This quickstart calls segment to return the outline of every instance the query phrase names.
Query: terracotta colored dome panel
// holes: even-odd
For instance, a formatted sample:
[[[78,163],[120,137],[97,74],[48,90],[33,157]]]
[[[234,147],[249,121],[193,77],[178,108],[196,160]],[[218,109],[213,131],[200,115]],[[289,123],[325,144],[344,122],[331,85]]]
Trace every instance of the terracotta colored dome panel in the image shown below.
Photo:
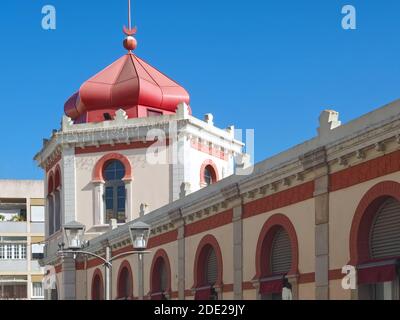
[[[99,119],[98,113],[107,110],[129,109],[129,114],[133,114],[131,108],[137,106],[141,106],[154,108],[171,112],[175,112],[178,104],[182,102],[189,104],[190,100],[189,95],[185,89],[162,73],[131,53],[129,53],[119,59],[84,83],[81,87],[78,93],[74,94],[65,104],[65,113],[70,117],[74,119],[81,118],[86,112],[97,112],[96,116],[91,116],[85,117],[90,121],[90,119]]]

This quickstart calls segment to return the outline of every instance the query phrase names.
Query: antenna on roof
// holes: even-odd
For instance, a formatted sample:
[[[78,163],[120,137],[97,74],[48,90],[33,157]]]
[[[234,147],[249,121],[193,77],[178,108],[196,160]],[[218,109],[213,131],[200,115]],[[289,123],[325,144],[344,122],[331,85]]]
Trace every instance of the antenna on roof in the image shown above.
[[[125,39],[123,43],[126,50],[127,49],[131,54],[131,51],[136,49],[137,45],[137,40],[132,36],[135,35],[137,31],[137,27],[132,28],[131,13],[131,0],[128,0],[128,27],[124,26],[123,31],[127,37]]]

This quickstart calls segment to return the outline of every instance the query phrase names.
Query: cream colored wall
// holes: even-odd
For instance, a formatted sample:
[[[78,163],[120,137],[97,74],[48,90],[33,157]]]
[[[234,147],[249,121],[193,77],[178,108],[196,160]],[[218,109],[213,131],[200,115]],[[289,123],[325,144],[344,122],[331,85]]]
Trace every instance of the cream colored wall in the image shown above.
[[[93,207],[94,203],[93,192],[92,176],[94,167],[97,162],[102,156],[90,156],[76,155],[76,159],[75,163],[76,169],[76,188],[77,220],[78,221],[86,226],[87,230],[93,225],[94,221],[94,214]]]
[[[76,292],[77,300],[83,300],[90,299],[91,297],[91,288],[90,288],[91,282],[91,278],[87,278],[87,274],[91,270],[78,270],[76,273]],[[90,282],[90,285],[87,284]]]
[[[337,280],[331,280],[329,284],[330,299],[333,300],[351,300],[351,290],[344,290],[341,285],[341,279]]]
[[[244,290],[243,293],[243,300],[256,300],[257,298],[257,291],[254,289],[250,290]]]
[[[298,290],[299,300],[315,300],[315,284],[313,283],[306,283],[304,284],[299,284]]]
[[[314,226],[315,222],[314,213],[314,200],[310,199],[296,204],[275,210],[249,218],[243,220],[243,259],[244,263],[243,268],[243,277],[244,281],[251,281],[256,273],[256,252],[258,240],[262,229],[267,220],[272,216],[276,214],[282,214],[289,218],[296,231],[299,247],[299,273],[305,273],[314,272],[315,268],[315,255]]]
[[[289,218],[295,228],[299,245],[299,273],[313,273],[315,269],[315,239],[314,198],[302,202],[243,220],[243,281],[247,282],[252,280],[256,272],[255,267],[256,248],[259,236],[263,226],[268,219],[275,214],[282,214]],[[400,181],[400,172],[382,177],[342,190],[330,193],[330,270],[339,269],[349,261],[349,234],[354,213],[359,202],[366,192],[377,183],[388,180]],[[186,258],[185,263],[186,290],[190,290],[194,283],[194,269],[195,257],[198,246],[203,237],[209,234],[216,238],[220,246],[223,258],[223,284],[233,284],[233,234],[232,223],[219,228],[191,236],[186,238],[185,251]],[[145,286],[145,296],[150,290],[150,278],[151,266],[155,253],[161,248],[167,252],[171,268],[171,279],[172,291],[176,292],[178,288],[177,278],[178,260],[177,241],[152,249],[150,254],[145,256],[144,282]],[[341,280],[330,280],[330,299],[350,299],[351,292],[341,289]],[[315,300],[315,284],[311,283],[299,284],[299,300]],[[134,295],[138,297],[137,256],[130,256],[126,258],[130,263],[133,272],[134,288]],[[124,259],[120,259],[114,262],[113,273],[113,298],[116,297],[118,269]],[[80,280],[79,286],[86,291],[89,298],[91,291],[91,281],[95,267],[88,271],[88,279],[85,287]],[[256,290],[244,290],[244,299],[256,299]],[[223,293],[223,299],[233,299],[233,293]]]

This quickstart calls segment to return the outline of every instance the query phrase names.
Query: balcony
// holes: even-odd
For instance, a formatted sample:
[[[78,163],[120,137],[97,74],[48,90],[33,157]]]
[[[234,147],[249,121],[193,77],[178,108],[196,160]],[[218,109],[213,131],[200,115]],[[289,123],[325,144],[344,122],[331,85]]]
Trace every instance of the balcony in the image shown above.
[[[28,265],[27,260],[2,260],[0,264],[0,273],[6,273],[11,271],[14,272],[27,272],[28,268]]]
[[[0,199],[0,233],[27,233],[27,224],[26,219],[27,215],[26,204],[26,199]]]
[[[26,233],[27,231],[27,222],[1,222],[0,220],[0,233]]]

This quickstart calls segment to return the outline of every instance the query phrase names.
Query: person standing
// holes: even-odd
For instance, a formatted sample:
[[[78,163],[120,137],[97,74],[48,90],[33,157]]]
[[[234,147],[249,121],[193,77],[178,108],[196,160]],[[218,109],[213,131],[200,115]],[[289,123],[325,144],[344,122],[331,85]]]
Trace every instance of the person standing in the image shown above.
[[[282,300],[293,300],[292,293],[292,286],[286,277],[285,275],[283,278],[282,295]]]

